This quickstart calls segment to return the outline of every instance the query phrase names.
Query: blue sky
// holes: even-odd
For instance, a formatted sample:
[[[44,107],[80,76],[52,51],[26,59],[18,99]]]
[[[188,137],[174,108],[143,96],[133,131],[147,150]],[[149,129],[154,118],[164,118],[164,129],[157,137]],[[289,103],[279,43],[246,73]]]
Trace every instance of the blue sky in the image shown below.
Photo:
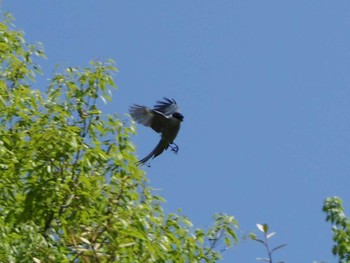
[[[216,212],[224,212],[235,216],[240,224],[240,236],[256,230],[255,223],[268,223],[277,234],[272,244],[289,243],[286,247],[275,254],[275,261],[296,262],[337,262],[331,253],[331,227],[321,210],[325,197],[338,195],[342,198],[350,215],[350,73],[350,1],[333,1],[252,1],[209,1],[205,0],[179,1],[70,1],[18,1],[2,1],[2,10],[11,12],[16,18],[16,26],[25,31],[28,42],[43,42],[48,59],[41,62],[45,74],[38,83],[38,89],[55,71],[55,65],[85,67],[90,60],[115,59],[120,72],[115,78],[118,88],[113,94],[113,102],[104,107],[106,113],[126,113],[130,104],[137,103],[151,106],[165,95],[176,99],[185,117],[184,123],[176,141],[180,148],[178,156],[168,151],[152,161],[152,168],[145,168],[152,184],[166,200],[165,211],[172,212],[181,207],[183,214],[189,217],[197,227],[204,228],[211,224],[211,216]],[[255,262],[255,258],[265,256],[263,248],[251,241],[243,241],[237,247],[224,253],[224,262]],[[159,140],[158,134],[138,125],[138,134],[133,137],[139,157],[144,157]]]

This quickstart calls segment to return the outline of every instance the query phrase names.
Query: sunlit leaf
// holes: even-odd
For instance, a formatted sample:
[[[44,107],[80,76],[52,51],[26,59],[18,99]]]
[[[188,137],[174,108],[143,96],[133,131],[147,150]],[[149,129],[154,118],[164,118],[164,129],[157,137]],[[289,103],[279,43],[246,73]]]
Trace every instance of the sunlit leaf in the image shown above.
[[[266,235],[267,240],[268,239],[272,237],[277,233],[275,232],[271,232],[273,233],[269,233],[268,235]]]
[[[90,245],[91,244],[90,241],[83,237],[80,237],[78,238],[86,244]]]
[[[257,228],[262,232],[265,233],[265,230],[263,225],[261,224],[256,224]]]
[[[256,258],[256,260],[260,261],[264,261],[269,262],[271,261],[267,258]]]

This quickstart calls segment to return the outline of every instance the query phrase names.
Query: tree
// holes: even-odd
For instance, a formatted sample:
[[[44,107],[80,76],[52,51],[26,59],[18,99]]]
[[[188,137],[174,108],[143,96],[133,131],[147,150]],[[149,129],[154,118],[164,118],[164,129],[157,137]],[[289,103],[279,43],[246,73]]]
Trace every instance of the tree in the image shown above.
[[[346,262],[350,262],[350,219],[345,215],[343,206],[342,201],[339,197],[332,197],[326,199],[324,203],[323,210],[326,214],[326,220],[333,224],[332,230],[333,234],[333,240],[335,243],[333,247],[332,251],[335,256],[339,256],[339,263]]]
[[[104,115],[98,107],[98,100],[110,101],[109,90],[116,87],[113,76],[116,71],[113,61],[101,62],[91,62],[89,67],[83,69],[71,67],[53,76],[47,90],[40,91],[33,88],[33,81],[40,68],[35,61],[45,55],[40,45],[28,45],[22,35],[11,23],[11,16],[7,15],[0,25],[0,172],[0,262],[214,262],[220,258],[219,240],[225,240],[225,247],[230,247],[237,239],[235,230],[238,226],[234,217],[223,214],[214,215],[214,225],[207,230],[193,229],[192,224],[187,217],[175,213],[165,214],[161,206],[163,198],[152,193],[150,184],[144,172],[135,165],[134,146],[128,137],[135,132],[135,125],[122,122],[117,114]]]
[[[252,240],[257,242],[261,244],[265,247],[267,253],[267,257],[263,258],[257,258],[258,261],[264,261],[269,263],[273,263],[272,255],[278,250],[286,246],[288,244],[282,244],[277,246],[273,248],[271,248],[270,240],[274,235],[275,237],[276,232],[273,232],[269,233],[269,228],[268,224],[257,224],[257,229],[258,227],[259,231],[263,233],[263,239],[259,239],[255,233],[250,233],[249,238]],[[279,263],[284,263],[283,261],[279,261]]]

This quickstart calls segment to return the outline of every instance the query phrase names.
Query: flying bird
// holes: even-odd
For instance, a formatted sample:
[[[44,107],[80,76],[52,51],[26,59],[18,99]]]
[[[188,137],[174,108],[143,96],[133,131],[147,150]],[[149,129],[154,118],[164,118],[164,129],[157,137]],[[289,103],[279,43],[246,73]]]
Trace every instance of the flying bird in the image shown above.
[[[147,107],[134,104],[134,105],[130,107],[130,113],[133,119],[138,123],[142,124],[147,127],[151,127],[155,131],[158,133],[161,133],[161,138],[157,146],[145,157],[137,162],[138,165],[142,165],[146,163],[149,159],[154,158],[161,154],[165,150],[167,150],[169,146],[173,151],[177,153],[179,147],[173,142],[175,139],[179,131],[181,122],[183,121],[184,117],[180,112],[177,104],[174,99],[170,99],[163,97],[164,101],[157,101],[157,102],[153,109]]]

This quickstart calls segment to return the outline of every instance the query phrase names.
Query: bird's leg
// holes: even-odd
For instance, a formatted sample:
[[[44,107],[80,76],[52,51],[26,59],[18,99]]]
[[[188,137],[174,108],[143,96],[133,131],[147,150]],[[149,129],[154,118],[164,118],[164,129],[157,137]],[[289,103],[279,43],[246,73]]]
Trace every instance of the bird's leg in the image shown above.
[[[174,143],[168,145],[170,146],[170,147],[173,152],[177,153],[179,149],[178,145]]]

